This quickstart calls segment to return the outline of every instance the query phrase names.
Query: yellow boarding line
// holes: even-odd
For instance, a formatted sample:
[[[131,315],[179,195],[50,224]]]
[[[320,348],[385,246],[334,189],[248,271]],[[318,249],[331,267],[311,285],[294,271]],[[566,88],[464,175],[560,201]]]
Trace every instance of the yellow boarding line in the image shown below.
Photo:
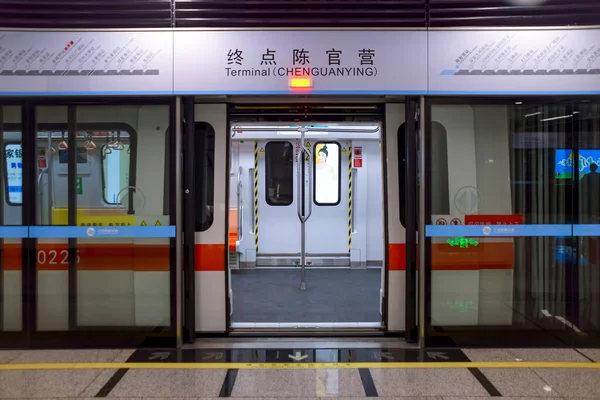
[[[334,363],[210,363],[164,363],[160,362],[149,363],[104,362],[106,363],[33,363],[11,364],[0,364],[0,371],[29,370],[83,369],[119,369],[123,368],[132,369],[356,369],[361,368],[384,369],[431,369],[496,368],[544,368],[555,369],[559,368],[566,369],[600,369],[600,363],[584,362],[388,362],[384,363],[374,362]]]

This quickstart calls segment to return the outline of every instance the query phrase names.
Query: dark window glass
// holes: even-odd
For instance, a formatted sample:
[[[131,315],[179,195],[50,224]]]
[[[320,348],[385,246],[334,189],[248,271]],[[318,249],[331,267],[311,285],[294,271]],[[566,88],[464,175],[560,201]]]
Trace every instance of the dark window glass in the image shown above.
[[[195,186],[196,194],[196,204],[197,208],[196,217],[196,231],[206,231],[212,225],[214,218],[214,181],[215,159],[215,130],[208,122],[196,122],[195,129],[196,134],[194,144],[195,148],[196,176]]]
[[[272,206],[287,206],[293,203],[293,184],[294,162],[294,153],[292,144],[288,142],[269,142],[265,147],[265,166],[266,188],[266,203]]]

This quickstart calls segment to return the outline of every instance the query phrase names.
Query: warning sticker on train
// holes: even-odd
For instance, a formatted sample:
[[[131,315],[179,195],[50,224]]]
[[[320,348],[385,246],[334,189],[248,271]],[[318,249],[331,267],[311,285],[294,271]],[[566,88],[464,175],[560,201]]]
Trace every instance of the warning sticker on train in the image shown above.
[[[436,221],[436,225],[447,225],[448,223],[446,219],[444,218],[438,218]]]
[[[458,218],[453,218],[450,223],[452,225],[462,225],[462,221]]]
[[[265,153],[264,147],[261,147],[260,150],[260,155],[264,155]]]

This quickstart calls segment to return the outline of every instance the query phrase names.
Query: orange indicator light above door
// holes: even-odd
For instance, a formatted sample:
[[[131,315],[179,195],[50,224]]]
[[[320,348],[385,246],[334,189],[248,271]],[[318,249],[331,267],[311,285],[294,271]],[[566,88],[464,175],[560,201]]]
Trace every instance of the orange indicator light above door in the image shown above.
[[[290,79],[290,88],[311,88],[312,86],[312,82],[310,78],[301,78],[295,77]]]

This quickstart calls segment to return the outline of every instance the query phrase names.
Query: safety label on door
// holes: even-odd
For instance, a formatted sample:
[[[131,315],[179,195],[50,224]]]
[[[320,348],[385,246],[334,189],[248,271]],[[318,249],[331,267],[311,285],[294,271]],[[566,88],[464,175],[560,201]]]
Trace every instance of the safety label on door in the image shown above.
[[[261,147],[259,153],[261,154],[259,155],[264,155],[265,153],[264,147]]]

